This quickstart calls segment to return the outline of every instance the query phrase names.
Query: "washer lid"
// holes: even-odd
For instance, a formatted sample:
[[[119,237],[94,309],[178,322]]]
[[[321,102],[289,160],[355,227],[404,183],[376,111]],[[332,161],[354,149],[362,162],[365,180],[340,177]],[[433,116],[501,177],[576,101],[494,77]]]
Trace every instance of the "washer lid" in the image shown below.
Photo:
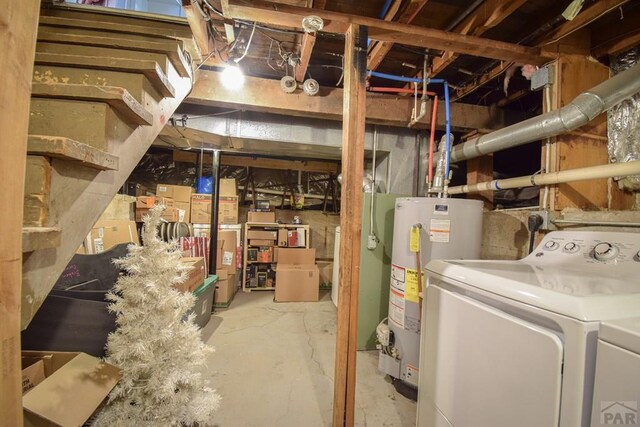
[[[454,285],[461,283],[540,308],[585,321],[593,321],[640,316],[640,272],[636,269],[619,269],[612,266],[586,265],[572,265],[571,263],[537,264],[525,260],[515,261],[446,261],[438,260],[429,262],[426,269],[428,274],[444,280]]]
[[[599,337],[602,340],[614,345],[618,346],[640,355],[640,317],[635,317],[631,318],[602,322],[600,326]]]

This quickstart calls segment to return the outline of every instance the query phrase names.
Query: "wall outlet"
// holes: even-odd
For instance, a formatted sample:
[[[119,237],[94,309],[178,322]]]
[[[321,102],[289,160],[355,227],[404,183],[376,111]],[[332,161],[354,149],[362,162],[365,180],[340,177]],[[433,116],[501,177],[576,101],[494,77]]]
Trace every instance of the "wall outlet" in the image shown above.
[[[529,215],[534,215],[536,214],[542,217],[543,221],[539,229],[540,231],[544,230],[545,231],[553,231],[558,229],[553,223],[555,217],[553,211],[531,211]]]
[[[379,241],[378,238],[374,235],[372,234],[368,236],[367,243],[367,249],[372,250],[376,249]]]

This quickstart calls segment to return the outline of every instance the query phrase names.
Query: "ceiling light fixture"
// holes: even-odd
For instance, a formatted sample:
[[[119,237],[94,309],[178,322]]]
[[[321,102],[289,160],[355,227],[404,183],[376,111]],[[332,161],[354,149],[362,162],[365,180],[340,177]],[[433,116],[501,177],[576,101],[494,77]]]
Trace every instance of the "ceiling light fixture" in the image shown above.
[[[239,89],[244,85],[245,77],[241,69],[236,65],[227,65],[222,72],[221,77],[221,81],[223,86],[228,89],[233,90]]]

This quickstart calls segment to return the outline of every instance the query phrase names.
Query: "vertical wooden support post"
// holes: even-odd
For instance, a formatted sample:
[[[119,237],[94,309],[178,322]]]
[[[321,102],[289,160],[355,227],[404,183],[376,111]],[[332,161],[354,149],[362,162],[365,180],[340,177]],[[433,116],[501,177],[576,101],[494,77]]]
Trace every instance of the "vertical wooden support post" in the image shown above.
[[[352,23],[345,35],[343,118],[342,141],[342,179],[341,224],[338,314],[334,391],[333,427],[354,426],[356,366],[356,349],[358,292],[360,268],[361,223],[363,198],[362,193],[362,184],[364,161],[366,55],[367,28]]]
[[[493,154],[489,154],[489,155],[467,160],[467,184],[470,185],[493,180]],[[483,201],[485,208],[489,210],[493,209],[493,191],[484,191],[474,194],[469,194],[467,198],[475,199]]]
[[[19,427],[23,425],[22,408],[20,342],[20,310],[22,275],[22,232],[24,188],[26,161],[26,151],[31,85],[40,1],[32,0],[1,0],[0,5],[2,12],[0,19],[0,42],[4,48],[0,60],[0,127],[4,135],[1,142],[0,171],[0,219],[0,299],[0,424]]]

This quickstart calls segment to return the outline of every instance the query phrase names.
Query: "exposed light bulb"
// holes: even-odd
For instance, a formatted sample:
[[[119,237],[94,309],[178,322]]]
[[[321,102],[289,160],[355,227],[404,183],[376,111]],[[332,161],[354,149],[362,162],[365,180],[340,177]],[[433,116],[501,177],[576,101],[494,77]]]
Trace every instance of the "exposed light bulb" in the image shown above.
[[[242,87],[244,83],[245,78],[243,73],[241,69],[236,65],[228,65],[223,69],[221,76],[221,81],[224,87],[231,90],[236,90]]]

